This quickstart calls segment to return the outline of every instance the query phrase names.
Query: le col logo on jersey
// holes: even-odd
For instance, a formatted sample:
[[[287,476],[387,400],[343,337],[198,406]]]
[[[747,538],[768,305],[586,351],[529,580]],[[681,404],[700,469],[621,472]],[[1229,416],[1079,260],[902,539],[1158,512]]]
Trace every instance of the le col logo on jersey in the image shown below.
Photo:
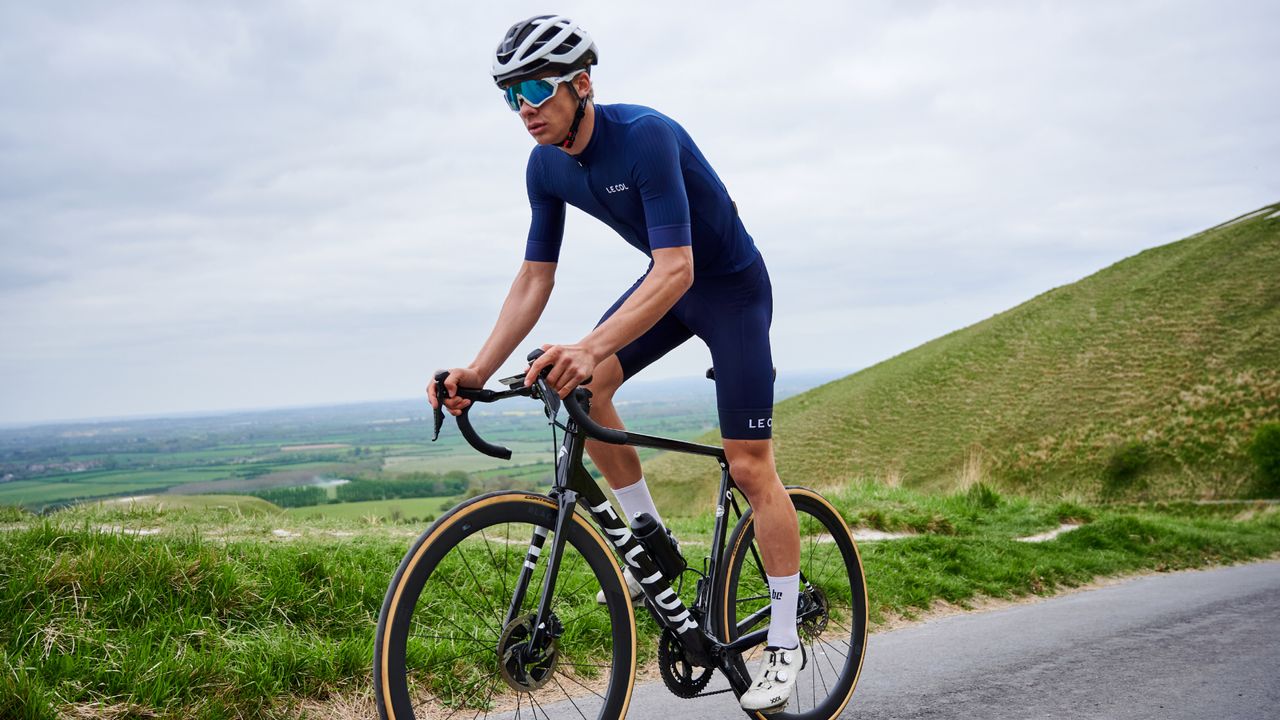
[[[605,188],[608,193],[611,194],[628,190],[630,189],[629,186],[624,183],[620,183],[618,184],[610,185]]]
[[[748,427],[752,429],[771,428],[772,426],[772,418],[748,418]]]

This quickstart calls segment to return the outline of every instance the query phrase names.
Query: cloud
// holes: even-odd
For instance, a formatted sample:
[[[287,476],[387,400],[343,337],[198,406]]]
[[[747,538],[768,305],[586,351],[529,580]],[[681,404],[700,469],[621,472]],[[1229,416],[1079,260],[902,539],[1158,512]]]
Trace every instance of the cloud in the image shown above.
[[[530,143],[487,79],[488,54],[509,22],[540,10],[525,2],[441,7],[412,3],[221,3],[201,6],[143,3],[7,4],[0,16],[0,305],[2,421],[401,397],[418,392],[433,367],[466,363],[488,334],[520,257],[528,219],[522,172]],[[777,299],[773,338],[779,366],[859,368],[1073,280],[1143,248],[1168,242],[1275,199],[1280,189],[1280,106],[1270,89],[1280,56],[1269,33],[1280,15],[1269,3],[890,3],[656,3],[606,8],[576,1],[562,10],[586,22],[601,46],[598,99],[651,104],[685,124],[728,186],[770,266]],[[598,222],[571,210],[555,297],[527,345],[578,339],[644,268],[645,260]],[[654,376],[697,373],[707,353],[693,344],[646,372]]]

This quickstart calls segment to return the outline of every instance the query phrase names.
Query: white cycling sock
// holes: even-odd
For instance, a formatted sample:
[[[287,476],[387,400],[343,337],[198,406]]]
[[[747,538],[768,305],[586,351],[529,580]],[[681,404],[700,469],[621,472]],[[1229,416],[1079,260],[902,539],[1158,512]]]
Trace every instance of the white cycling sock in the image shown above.
[[[642,475],[638,482],[633,484],[613,491],[623,512],[625,522],[629,527],[637,513],[647,512],[661,525],[665,526],[655,506],[645,479]]]
[[[799,639],[796,624],[796,619],[798,599],[799,573],[781,577],[767,576],[771,597],[771,616],[767,638],[767,646],[787,648],[795,648],[799,646]]]

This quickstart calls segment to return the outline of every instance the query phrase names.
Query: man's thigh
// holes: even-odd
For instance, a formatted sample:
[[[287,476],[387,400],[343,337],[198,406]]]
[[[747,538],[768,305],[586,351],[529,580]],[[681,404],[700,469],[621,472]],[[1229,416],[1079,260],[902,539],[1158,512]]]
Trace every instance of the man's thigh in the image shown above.
[[[656,322],[653,326],[639,337],[617,351],[616,355],[621,366],[622,376],[619,385],[692,337],[693,333],[677,316],[675,307]],[[643,275],[639,280],[620,296],[598,321],[597,327],[608,319],[636,289],[644,279]]]
[[[746,269],[729,275],[704,279],[682,300],[681,314],[685,322],[709,347],[714,368],[721,436],[726,439],[757,440],[771,438],[773,401],[773,366],[769,333],[772,317],[772,290],[766,269],[761,260]]]

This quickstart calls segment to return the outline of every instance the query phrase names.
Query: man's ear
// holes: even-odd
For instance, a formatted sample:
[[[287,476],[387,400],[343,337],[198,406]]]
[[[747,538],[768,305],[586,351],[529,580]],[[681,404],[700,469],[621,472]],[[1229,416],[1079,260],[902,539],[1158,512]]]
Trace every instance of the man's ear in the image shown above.
[[[576,90],[580,97],[588,97],[591,90],[591,81],[589,73],[583,72],[574,78],[573,82]]]

